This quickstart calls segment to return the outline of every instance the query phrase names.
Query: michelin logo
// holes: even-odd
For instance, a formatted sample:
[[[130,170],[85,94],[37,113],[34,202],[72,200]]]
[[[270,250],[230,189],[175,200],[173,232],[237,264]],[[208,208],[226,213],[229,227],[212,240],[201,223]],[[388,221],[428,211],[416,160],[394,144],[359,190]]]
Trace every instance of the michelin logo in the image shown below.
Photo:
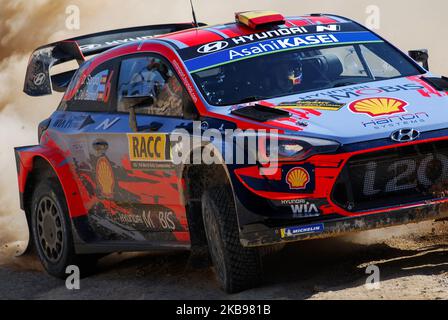
[[[297,227],[293,227],[289,228],[281,229],[281,237],[284,238],[289,238],[305,234],[317,233],[321,233],[324,232],[324,224],[314,224],[316,225],[312,225]]]

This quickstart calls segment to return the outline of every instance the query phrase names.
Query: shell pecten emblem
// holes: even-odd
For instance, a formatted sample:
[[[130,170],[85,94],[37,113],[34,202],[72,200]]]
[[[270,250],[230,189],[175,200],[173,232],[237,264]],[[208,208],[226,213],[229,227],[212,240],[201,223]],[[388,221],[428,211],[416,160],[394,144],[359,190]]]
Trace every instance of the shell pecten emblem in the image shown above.
[[[406,106],[408,106],[408,103],[402,100],[393,98],[369,98],[365,99],[359,100],[350,104],[350,110],[355,113],[363,113],[373,117],[388,115],[406,112]]]
[[[306,189],[307,186],[310,181],[310,176],[306,169],[300,167],[296,167],[296,168],[291,169],[286,176],[286,181],[291,189],[294,190],[301,190]]]
[[[108,159],[104,157],[98,159],[96,167],[96,172],[97,182],[100,189],[102,193],[105,197],[110,197],[113,195],[115,184],[115,179],[112,167]]]

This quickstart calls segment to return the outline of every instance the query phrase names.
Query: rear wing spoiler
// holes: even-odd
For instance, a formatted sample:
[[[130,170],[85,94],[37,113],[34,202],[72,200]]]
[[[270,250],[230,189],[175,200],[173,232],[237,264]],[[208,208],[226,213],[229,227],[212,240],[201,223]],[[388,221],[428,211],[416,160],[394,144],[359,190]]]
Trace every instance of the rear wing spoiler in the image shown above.
[[[148,39],[155,36],[188,29],[195,27],[194,23],[184,23],[182,24],[169,24],[138,27],[109,31],[83,36],[62,41],[43,46],[35,50],[32,54],[28,64],[24,87],[24,92],[30,96],[40,96],[52,94],[53,90],[60,92],[64,92],[76,70],[74,70],[51,76],[50,75],[50,70],[53,66],[70,61],[76,60],[80,66],[86,59],[86,57],[101,53],[110,49],[126,43]]]

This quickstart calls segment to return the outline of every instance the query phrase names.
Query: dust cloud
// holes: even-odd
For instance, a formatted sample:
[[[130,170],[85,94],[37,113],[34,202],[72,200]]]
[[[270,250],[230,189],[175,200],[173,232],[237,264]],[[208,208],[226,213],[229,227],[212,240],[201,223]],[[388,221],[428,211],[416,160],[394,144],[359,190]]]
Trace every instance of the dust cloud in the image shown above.
[[[38,122],[48,116],[55,105],[55,97],[48,97],[33,101],[22,93],[24,76],[30,52],[37,47],[50,40],[55,31],[66,18],[58,12],[64,13],[66,1],[53,1],[47,0],[27,1],[23,0],[13,1],[1,0],[0,23],[0,136],[2,140],[0,151],[0,171],[2,175],[0,179],[0,254],[5,251],[14,253],[21,250],[16,247],[21,245],[21,241],[26,241],[28,237],[26,223],[23,215],[19,208],[17,180],[13,148],[16,146],[36,144],[37,140],[36,128]]]
[[[142,25],[172,22],[188,22],[192,20],[189,0],[153,0],[149,1],[133,0],[116,0],[104,1],[82,0],[0,0],[0,135],[1,139],[0,156],[0,171],[2,175],[0,179],[0,254],[7,244],[9,248],[16,245],[16,241],[26,241],[28,234],[23,215],[19,208],[16,172],[13,149],[16,146],[37,144],[36,125],[52,112],[60,99],[59,95],[37,98],[31,98],[22,93],[24,76],[29,56],[33,49],[50,42],[80,35],[118,28]],[[376,4],[381,11],[381,33],[388,39],[396,43],[404,50],[427,47],[431,50],[434,70],[439,73],[448,72],[443,56],[447,49],[447,43],[440,40],[444,19],[443,15],[448,8],[448,2],[441,0],[431,1],[431,6],[417,0],[401,0],[395,1],[377,0]],[[231,0],[224,3],[219,0],[195,0],[197,15],[199,20],[210,24],[232,20],[234,12],[257,9],[270,9],[282,12],[286,15],[297,15],[314,12],[331,12],[352,17],[363,24],[367,19],[366,9],[372,2],[368,0],[307,0],[299,1],[248,0],[244,1]],[[67,30],[65,22],[67,18],[66,9],[70,4],[80,7],[80,30]],[[411,28],[411,21],[418,21],[418,28]]]
[[[0,179],[0,264],[2,255],[14,253],[28,238],[26,221],[19,207],[17,180],[13,149],[17,146],[32,145],[37,144],[37,125],[54,110],[61,97],[58,93],[49,97],[32,98],[25,95],[22,91],[26,68],[31,52],[39,46],[59,40],[110,29],[172,21],[191,21],[187,1],[171,1],[174,9],[168,18],[162,14],[165,6],[160,3],[154,7],[152,2],[131,0],[125,4],[121,1],[110,1],[106,8],[102,1],[7,0],[0,0],[0,136],[2,140],[0,150],[0,171],[2,175]],[[67,30],[66,25],[67,14],[65,9],[70,5],[79,6],[81,30]],[[154,18],[148,22],[148,16]]]

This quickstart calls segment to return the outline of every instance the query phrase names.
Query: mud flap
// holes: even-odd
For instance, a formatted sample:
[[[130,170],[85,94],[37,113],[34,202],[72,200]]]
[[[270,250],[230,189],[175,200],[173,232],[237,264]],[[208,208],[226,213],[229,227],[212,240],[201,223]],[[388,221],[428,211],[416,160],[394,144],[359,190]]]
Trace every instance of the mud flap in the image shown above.
[[[28,241],[24,241],[19,243],[21,244],[17,244],[17,249],[14,254],[14,257],[24,257],[32,255],[34,255],[34,243],[33,243],[31,238],[31,234],[29,233]]]
[[[17,170],[19,187],[20,193],[20,208],[24,211],[23,214],[25,219],[24,223],[26,223],[28,232],[28,240],[18,242],[16,250],[14,254],[15,257],[19,257],[29,255],[33,253],[34,244],[33,243],[31,233],[31,226],[28,217],[27,213],[25,212],[24,197],[24,181],[26,180],[24,176],[25,172],[21,159],[21,151],[23,151],[34,147],[36,146],[28,146],[26,147],[21,147],[15,148],[15,157]]]

